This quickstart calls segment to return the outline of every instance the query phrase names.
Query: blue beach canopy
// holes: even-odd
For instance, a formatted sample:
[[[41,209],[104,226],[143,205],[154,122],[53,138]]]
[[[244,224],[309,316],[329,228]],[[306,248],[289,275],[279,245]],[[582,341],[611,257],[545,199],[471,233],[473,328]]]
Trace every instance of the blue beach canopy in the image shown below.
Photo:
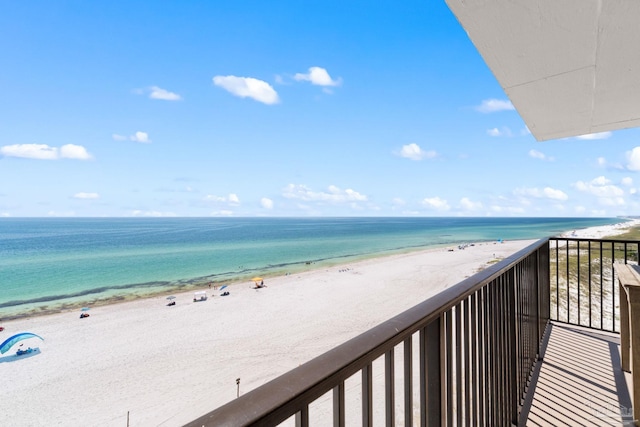
[[[227,285],[224,285],[219,289],[222,290],[224,289],[227,288]]]
[[[1,344],[0,345],[0,353],[4,354],[5,353],[10,350],[11,347],[20,341],[30,338],[37,337],[44,341],[44,339],[36,334],[25,332],[26,333],[21,333],[14,335],[10,337]]]

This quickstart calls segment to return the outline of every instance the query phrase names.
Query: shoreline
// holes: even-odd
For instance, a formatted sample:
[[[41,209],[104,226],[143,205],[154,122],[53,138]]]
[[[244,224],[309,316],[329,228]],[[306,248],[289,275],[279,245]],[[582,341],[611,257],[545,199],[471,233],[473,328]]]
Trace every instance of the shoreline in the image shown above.
[[[89,291],[80,296],[73,295],[42,301],[10,301],[0,306],[4,313],[0,318],[0,322],[5,322],[13,320],[38,316],[45,316],[79,310],[82,307],[88,306],[95,307],[102,307],[132,302],[144,299],[149,299],[176,294],[187,294],[199,290],[208,290],[225,285],[232,287],[249,284],[251,275],[243,274],[229,280],[221,281],[203,279],[210,276],[176,280],[174,285],[170,285],[150,292],[117,294],[90,299],[81,297],[95,292]],[[407,247],[380,252],[376,252],[326,260],[315,260],[302,263],[293,263],[288,265],[289,269],[285,271],[275,270],[259,275],[268,280],[294,274],[299,274],[329,268],[334,268],[371,260],[384,259],[389,257],[440,250],[452,246],[445,244],[436,244],[417,247]],[[137,287],[144,288],[146,284],[123,286],[129,289]],[[480,241],[472,244],[489,244],[494,241]],[[26,306],[31,307],[19,309],[11,312],[11,308]],[[207,287],[210,282],[212,287]]]
[[[176,280],[170,285],[149,292],[112,294],[107,296],[100,296],[94,299],[81,297],[97,292],[88,291],[82,295],[70,295],[43,301],[10,301],[0,306],[4,313],[0,320],[2,322],[38,316],[46,316],[54,314],[75,311],[85,306],[102,307],[121,304],[140,300],[160,297],[178,293],[185,294],[199,290],[209,290],[208,283],[212,284],[211,290],[224,285],[233,287],[249,283],[251,274],[240,274],[223,281],[216,281],[207,276]],[[293,263],[282,267],[291,267],[283,270],[278,269],[260,275],[267,279],[271,279],[291,274],[298,274],[325,268],[332,268],[359,262],[415,253],[426,252],[449,247],[453,244],[436,244],[417,247],[407,247],[378,252],[349,256],[345,259],[335,258],[328,260],[314,260],[303,263]],[[610,225],[592,227],[560,233],[559,237],[601,238],[610,237],[620,234],[631,228],[640,227],[640,219],[624,219],[626,221]],[[165,282],[155,282],[121,286],[126,289],[152,287],[156,283],[160,285]],[[471,244],[489,244],[493,242],[480,240]],[[30,308],[14,309],[21,306],[26,306]]]

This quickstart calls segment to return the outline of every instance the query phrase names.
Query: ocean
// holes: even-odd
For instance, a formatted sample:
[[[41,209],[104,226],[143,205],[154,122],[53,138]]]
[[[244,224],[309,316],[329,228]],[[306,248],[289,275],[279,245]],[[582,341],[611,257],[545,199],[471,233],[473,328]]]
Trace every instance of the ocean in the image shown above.
[[[0,319],[35,313],[44,313],[86,305],[174,292],[205,286],[209,283],[217,285],[246,281],[257,275],[267,277],[355,261],[361,259],[434,247],[484,241],[534,239],[557,235],[567,231],[622,222],[620,218],[0,218]]]

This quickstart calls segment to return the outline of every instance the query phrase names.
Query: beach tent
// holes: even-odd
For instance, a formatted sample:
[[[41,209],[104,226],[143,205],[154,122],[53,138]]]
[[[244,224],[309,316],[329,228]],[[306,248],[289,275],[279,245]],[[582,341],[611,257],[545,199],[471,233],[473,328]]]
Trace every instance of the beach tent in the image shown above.
[[[44,340],[43,338],[35,334],[26,332],[24,333],[20,333],[12,336],[5,340],[0,346],[0,353],[3,354],[10,350],[15,344],[23,340],[31,338],[38,338]]]
[[[206,291],[199,291],[194,293],[194,302],[199,301],[206,301],[207,299],[207,295]]]

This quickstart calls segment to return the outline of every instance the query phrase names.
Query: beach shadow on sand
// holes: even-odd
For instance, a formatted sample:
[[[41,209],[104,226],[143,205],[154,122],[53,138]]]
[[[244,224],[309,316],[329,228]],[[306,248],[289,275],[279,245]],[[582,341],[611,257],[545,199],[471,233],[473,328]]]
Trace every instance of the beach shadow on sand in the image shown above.
[[[6,356],[0,357],[0,363],[16,362],[17,361],[36,356],[36,355],[40,354],[40,349],[38,348],[33,348],[33,351],[29,353],[21,355],[14,354]]]

